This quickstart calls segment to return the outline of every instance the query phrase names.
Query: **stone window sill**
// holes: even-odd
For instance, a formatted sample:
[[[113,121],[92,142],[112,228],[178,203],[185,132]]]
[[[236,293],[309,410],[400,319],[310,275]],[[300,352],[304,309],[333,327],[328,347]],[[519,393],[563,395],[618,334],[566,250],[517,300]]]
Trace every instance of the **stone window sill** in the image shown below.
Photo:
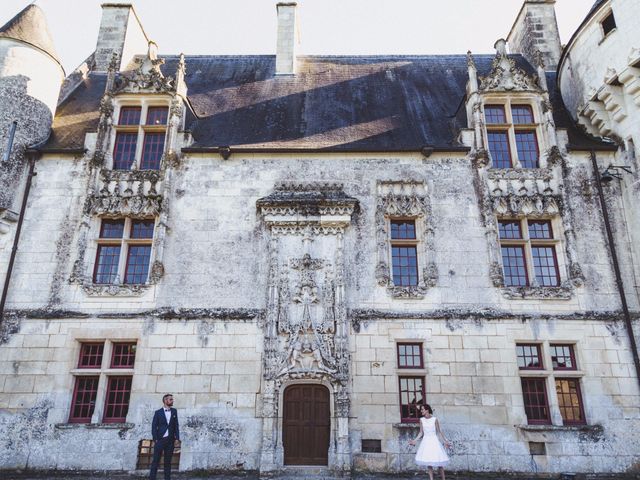
[[[562,286],[560,287],[504,287],[501,289],[504,297],[508,299],[518,300],[519,299],[536,299],[543,300],[547,299],[552,300],[570,300],[573,295],[573,291],[572,287]]]
[[[512,180],[529,179],[550,180],[552,177],[552,170],[549,168],[503,168],[492,167],[488,169],[488,178],[491,180]]]
[[[604,428],[600,425],[532,425],[525,424],[516,426],[519,430],[533,432],[572,432],[595,433],[602,433]]]
[[[387,291],[390,296],[394,298],[401,299],[423,299],[429,289],[425,286],[412,286],[410,287],[392,286],[387,287]]]
[[[85,429],[102,429],[109,430],[113,429],[122,430],[128,430],[134,428],[135,424],[127,422],[125,423],[98,423],[94,424],[76,423],[61,423],[55,424],[55,428],[62,430]]]
[[[141,296],[151,288],[151,284],[139,284],[135,285],[119,284],[83,284],[82,289],[88,297],[134,297]]]

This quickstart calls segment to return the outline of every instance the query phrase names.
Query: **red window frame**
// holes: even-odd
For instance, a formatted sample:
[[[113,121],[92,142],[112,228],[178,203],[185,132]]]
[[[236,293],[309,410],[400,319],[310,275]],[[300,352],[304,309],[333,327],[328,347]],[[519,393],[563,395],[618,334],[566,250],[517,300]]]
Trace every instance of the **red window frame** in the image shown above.
[[[544,370],[544,365],[541,346],[540,344],[526,343],[517,343],[516,346],[516,352],[517,362],[519,370]],[[536,356],[538,360],[538,365],[531,366],[527,366],[528,359],[536,358],[529,353],[534,347],[536,352]],[[521,354],[519,349],[522,349],[522,354]],[[521,366],[521,362],[525,365]]]
[[[391,233],[391,240],[416,240],[416,231],[415,220],[409,220],[395,219],[390,221]]]
[[[113,369],[132,369],[135,365],[135,361],[137,342],[114,342],[112,345],[112,356],[110,366]]]
[[[524,409],[527,417],[528,423],[533,425],[538,424],[546,425],[551,424],[551,420],[546,383],[546,378],[538,377],[521,377],[521,384],[522,388]]]
[[[394,286],[418,286],[418,272],[417,245],[392,245],[392,260],[393,280]]]
[[[522,225],[520,220],[498,220],[499,228],[499,236],[501,240],[523,240],[522,231]]]
[[[422,343],[416,343],[404,342],[397,344],[397,362],[398,368],[407,369],[420,369],[424,368],[423,353]],[[413,365],[409,366],[406,362],[406,358],[412,358],[414,362],[417,357],[419,361],[417,365]],[[412,353],[407,354],[406,347],[411,347]],[[405,348],[405,353],[401,352],[402,348]],[[403,363],[403,356],[405,359],[405,363]],[[417,348],[417,354],[415,353]]]
[[[509,138],[509,130],[489,130],[487,133],[487,139],[489,151],[493,162],[492,165],[495,168],[513,168],[513,155],[511,149],[511,144]],[[492,135],[499,136],[503,139],[499,142],[494,139],[492,141]],[[495,147],[499,145],[502,146],[506,145],[506,149],[502,148],[498,150]],[[505,156],[509,163],[505,162]],[[500,157],[498,157],[497,153],[500,153]]]
[[[580,385],[580,380],[577,378],[555,378],[556,395],[557,395],[559,408],[563,421],[563,425],[581,425],[586,424],[582,395]]]
[[[118,123],[119,126],[135,126],[140,124],[141,117],[141,113],[142,109],[138,106],[124,106],[120,108]]]
[[[82,342],[80,348],[78,363],[77,368],[80,369],[100,369],[102,366],[104,351],[104,342]],[[90,361],[85,362],[86,358]]]
[[[507,123],[506,114],[506,110],[504,105],[489,104],[484,106],[484,112],[485,120],[486,124],[497,125],[503,125]],[[501,112],[501,116],[494,114],[495,110]],[[503,121],[497,121],[501,119]]]
[[[501,245],[501,252],[503,268],[503,277],[505,286],[510,287],[524,287],[529,286],[529,280],[527,260],[524,245],[508,245]],[[522,259],[522,265],[514,264],[511,263],[511,259],[518,260]],[[520,251],[521,255],[519,256],[513,254],[517,251]],[[509,258],[509,263],[504,260]],[[524,278],[524,284],[522,281]],[[520,271],[521,268],[523,272]]]
[[[131,229],[129,239],[152,239],[154,231],[155,225],[155,219],[137,219],[131,221]]]
[[[560,277],[556,250],[554,245],[538,245],[534,243],[531,246],[531,253],[533,261],[534,275],[539,285],[545,287],[553,287],[560,286]],[[539,255],[542,249],[550,251],[550,255]],[[551,259],[553,263],[549,264],[549,259]]]
[[[573,371],[577,370],[577,365],[574,348],[574,345],[570,344],[550,344],[550,350],[553,368],[554,371]],[[562,358],[566,359],[568,358],[572,365],[568,367],[564,366],[562,367],[558,365],[557,358]],[[569,354],[567,355],[562,352],[562,355],[558,355],[558,348],[563,349],[568,349]]]
[[[400,409],[401,423],[415,423],[419,422],[420,414],[417,407],[426,403],[425,384],[425,376],[399,376],[399,391]],[[415,382],[416,381],[421,381],[421,390],[415,390],[415,383],[413,383],[414,389],[403,389],[403,380]],[[414,397],[414,402],[403,403],[403,393],[415,395],[417,393],[422,394],[420,400]],[[409,413],[411,416],[405,416],[405,413]],[[409,398],[407,395],[407,401]]]
[[[145,125],[152,126],[167,125],[168,119],[168,106],[150,106],[147,110],[147,116]]]
[[[514,125],[531,125],[535,124],[534,116],[533,111],[531,105],[523,104],[512,104],[511,107],[512,119]],[[526,110],[528,114],[527,115],[523,115],[518,112],[518,110]],[[531,121],[519,121],[524,119]]]
[[[122,423],[126,421],[126,416],[128,412],[131,392],[132,376],[109,376],[107,379],[107,390],[105,400],[105,406],[104,410],[103,423]]]
[[[99,244],[96,253],[96,260],[94,265],[93,280],[93,284],[110,284],[114,282],[118,275],[118,270],[120,258],[122,248],[120,244]],[[112,253],[103,255],[103,250],[110,249],[114,249]],[[107,273],[105,270],[100,268],[108,266],[109,268]],[[108,258],[109,262],[104,261]],[[117,256],[115,252],[117,249]]]
[[[164,151],[166,136],[166,132],[146,132],[144,136],[140,167],[141,170],[159,170],[161,165],[162,156]]]
[[[418,263],[417,233],[415,219],[404,219],[396,218],[390,220],[391,260],[392,278],[395,286],[417,286],[419,282]]]
[[[124,278],[124,284],[130,284],[141,285],[147,282],[150,264],[152,245],[150,244],[129,244],[127,251],[127,257]]]
[[[518,159],[522,168],[533,168],[531,169],[539,168],[539,145],[536,130],[525,130],[517,129],[514,133],[516,148],[518,155]],[[533,135],[533,140],[525,142],[521,141],[519,135]],[[533,154],[534,159],[526,158],[531,154]],[[534,149],[528,148],[533,145]],[[526,149],[520,147],[526,147]]]
[[[136,160],[136,156],[138,133],[129,131],[117,132],[114,144],[113,159],[113,170],[130,170]]]
[[[100,234],[100,239],[121,239],[124,234],[125,223],[124,219],[107,219],[103,218],[101,221]]]
[[[97,398],[97,393],[99,381],[99,376],[76,376],[72,401],[68,423],[90,423],[94,412]]]
[[[529,237],[532,240],[550,240],[554,239],[552,223],[550,220],[528,220],[527,223],[528,227]],[[538,229],[537,226],[543,226],[542,230]]]

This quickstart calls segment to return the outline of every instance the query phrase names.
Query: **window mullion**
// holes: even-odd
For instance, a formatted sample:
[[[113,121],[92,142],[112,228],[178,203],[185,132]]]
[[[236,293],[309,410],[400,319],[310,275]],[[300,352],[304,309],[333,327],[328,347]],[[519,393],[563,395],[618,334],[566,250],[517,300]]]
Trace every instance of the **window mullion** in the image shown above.
[[[105,373],[101,371],[99,374],[99,378],[97,391],[95,399],[94,410],[91,419],[91,424],[101,423],[102,421],[104,410],[104,403],[105,403],[108,378]]]
[[[515,126],[512,124],[510,124],[508,130],[508,135],[511,151],[512,168],[522,168],[522,166],[519,158],[515,133]]]
[[[126,265],[127,261],[129,246],[129,242],[131,227],[131,218],[127,217],[125,220],[125,224],[123,233],[123,237],[121,240],[121,253],[118,268],[119,284],[124,284],[125,282]]]
[[[132,164],[132,170],[140,170],[141,165],[141,161],[144,141],[145,133],[144,127],[140,125],[138,128],[138,132],[136,150],[135,160]]]
[[[527,273],[530,285],[535,287],[538,286],[538,282],[536,278],[535,272],[535,268],[533,260],[532,245],[531,240],[527,239],[524,245],[525,255],[527,266],[526,264]]]

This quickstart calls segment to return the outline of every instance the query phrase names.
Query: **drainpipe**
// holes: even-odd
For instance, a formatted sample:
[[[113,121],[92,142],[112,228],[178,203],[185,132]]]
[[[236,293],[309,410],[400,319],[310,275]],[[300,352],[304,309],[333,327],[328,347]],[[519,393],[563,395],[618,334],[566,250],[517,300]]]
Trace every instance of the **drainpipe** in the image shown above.
[[[33,154],[29,154],[29,169],[21,206],[12,249],[0,301],[0,326],[4,319],[5,305],[7,297],[9,285],[14,265],[18,247],[25,212],[33,178],[37,174],[34,173],[35,161]],[[13,140],[17,124],[14,120],[11,130],[8,147],[3,158],[8,159],[13,145]]]
[[[630,343],[632,353],[636,371],[636,377],[640,387],[640,360],[634,334],[632,322],[627,303],[625,291],[618,260],[607,208],[602,187],[600,172],[597,163],[595,151],[591,150],[591,160],[595,178],[606,230],[609,248],[614,269],[617,285],[622,306],[625,324]]]
[[[3,157],[3,162],[8,162],[12,149],[16,130],[17,126],[17,121],[14,120],[11,125],[9,135],[8,144]]]

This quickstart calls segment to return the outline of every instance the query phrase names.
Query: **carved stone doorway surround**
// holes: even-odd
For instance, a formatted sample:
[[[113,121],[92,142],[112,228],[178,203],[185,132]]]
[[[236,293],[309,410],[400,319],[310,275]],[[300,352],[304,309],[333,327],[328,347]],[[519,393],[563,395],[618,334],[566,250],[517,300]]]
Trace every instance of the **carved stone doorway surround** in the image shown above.
[[[348,471],[351,467],[350,445],[348,440],[350,359],[345,298],[343,236],[358,202],[344,193],[340,184],[279,184],[272,194],[257,201],[257,207],[267,229],[269,256],[269,272],[266,314],[262,325],[264,336],[263,375],[261,392],[263,428],[260,470],[263,474],[284,469],[284,452],[282,440],[283,391],[287,386],[299,383],[314,383],[326,386],[330,393],[331,426],[327,468],[334,471]]]

